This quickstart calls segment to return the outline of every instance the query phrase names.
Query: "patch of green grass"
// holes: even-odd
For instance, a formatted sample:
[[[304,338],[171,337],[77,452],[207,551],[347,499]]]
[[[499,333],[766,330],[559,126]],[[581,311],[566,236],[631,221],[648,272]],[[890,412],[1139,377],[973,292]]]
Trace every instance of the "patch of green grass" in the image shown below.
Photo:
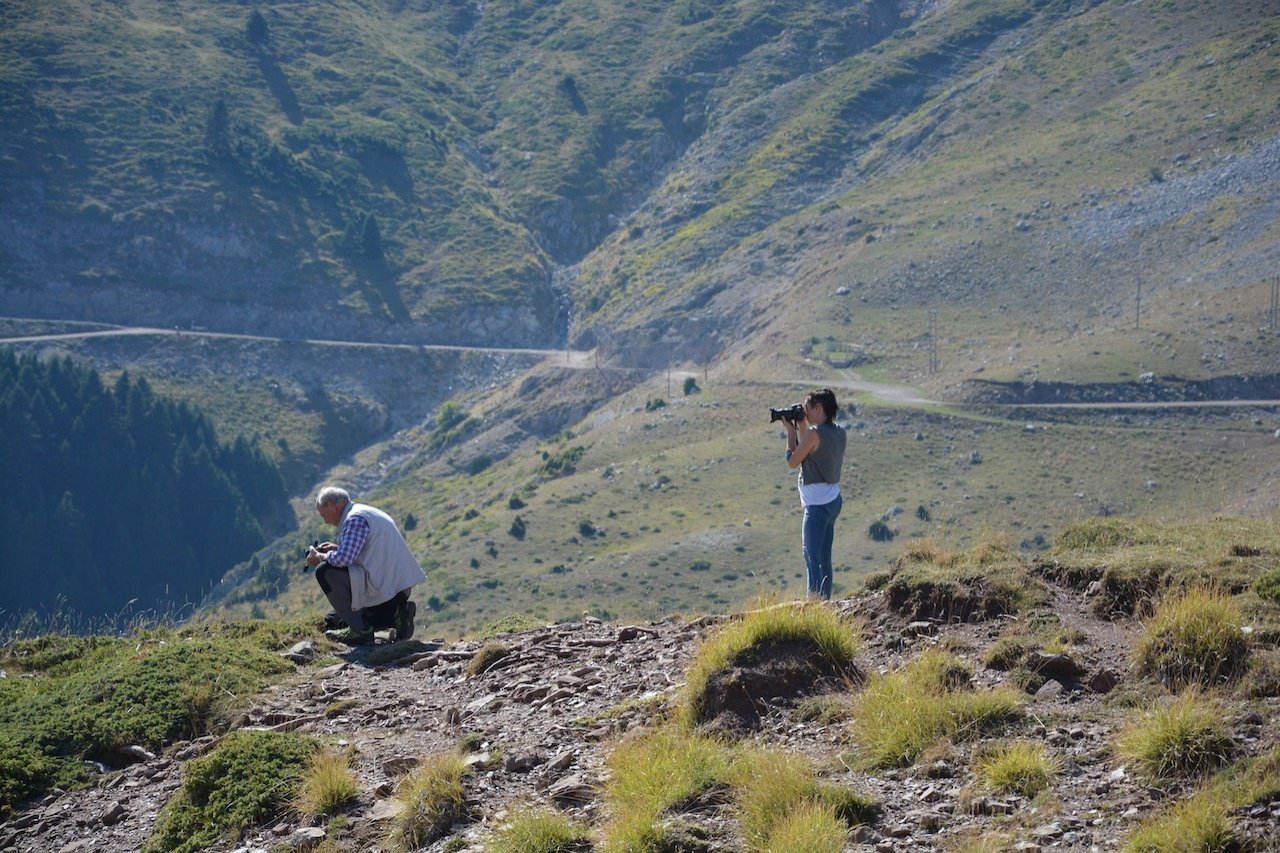
[[[1172,595],[1161,603],[1134,647],[1133,654],[1139,673],[1156,676],[1174,690],[1189,686],[1211,687],[1234,680],[1244,672],[1249,662],[1250,644],[1242,628],[1244,619],[1240,609],[1229,595],[1214,588],[1196,587],[1183,593]]]
[[[73,787],[84,782],[82,759],[105,759],[120,747],[138,744],[157,751],[173,741],[207,733],[232,711],[248,704],[253,694],[273,678],[294,668],[276,653],[311,631],[303,623],[219,623],[142,632],[128,638],[63,638],[48,636],[31,641],[20,641],[4,651],[0,664],[11,673],[30,673],[32,677],[0,679],[0,814],[53,785]]]
[[[987,789],[998,794],[1015,793],[1028,798],[1033,798],[1049,787],[1062,766],[1061,760],[1048,754],[1043,745],[1019,741],[1009,743],[995,744],[982,749],[975,760],[974,770],[982,785]]]
[[[899,670],[883,675],[875,675],[854,697],[851,731],[860,761],[869,768],[881,768],[909,764],[928,748],[942,739],[970,739],[995,729],[1019,715],[1023,697],[1018,691],[1007,688],[989,692],[977,692],[967,688],[968,676],[959,661],[943,653],[930,649]]]
[[[692,726],[702,722],[702,711],[708,679],[754,649],[766,646],[796,641],[809,641],[840,670],[849,670],[860,645],[851,627],[840,620],[833,610],[820,604],[811,603],[803,605],[778,605],[756,608],[727,624],[702,643],[689,669],[685,686],[678,704],[677,717],[684,725]]]
[[[576,853],[590,849],[590,833],[589,829],[556,812],[541,810],[523,812],[497,831],[485,848],[496,853]]]
[[[604,850],[637,853],[656,850],[662,835],[657,823],[664,813],[678,809],[726,779],[730,764],[728,751],[723,745],[710,738],[669,725],[620,744],[607,759],[611,777],[605,788],[604,797],[609,813],[609,822],[605,829]]]
[[[295,788],[318,747],[310,738],[293,733],[238,731],[229,735],[208,755],[192,760],[187,766],[181,789],[162,811],[152,835],[143,847],[143,853],[196,853],[224,839],[235,839],[245,830],[274,819],[285,810],[293,797]]]
[[[1205,776],[1228,762],[1235,750],[1235,745],[1219,704],[1212,699],[1193,692],[1188,692],[1175,697],[1160,701],[1140,718],[1127,725],[1117,737],[1116,748],[1119,755],[1131,762],[1140,774],[1155,782],[1193,778]]]
[[[393,849],[404,851],[415,850],[428,845],[442,837],[457,819],[463,815],[465,803],[464,779],[467,769],[463,759],[458,754],[440,754],[426,757],[402,781],[396,798],[401,807],[393,822],[389,842]]]

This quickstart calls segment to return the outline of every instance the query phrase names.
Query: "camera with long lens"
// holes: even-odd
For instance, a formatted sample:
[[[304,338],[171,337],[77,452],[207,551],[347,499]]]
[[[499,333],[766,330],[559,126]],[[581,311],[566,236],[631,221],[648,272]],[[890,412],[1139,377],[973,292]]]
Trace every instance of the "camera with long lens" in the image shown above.
[[[805,412],[802,404],[796,404],[789,407],[777,408],[770,408],[770,424],[779,420],[785,420],[797,423],[805,418]]]

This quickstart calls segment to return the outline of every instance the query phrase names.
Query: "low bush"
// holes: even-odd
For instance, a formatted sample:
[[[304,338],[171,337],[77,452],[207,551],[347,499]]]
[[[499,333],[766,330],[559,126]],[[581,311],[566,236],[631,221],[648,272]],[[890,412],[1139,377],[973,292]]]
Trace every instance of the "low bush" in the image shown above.
[[[1142,717],[1122,730],[1116,741],[1117,752],[1131,762],[1142,775],[1153,781],[1165,781],[1206,775],[1227,762],[1233,752],[1234,742],[1223,720],[1222,708],[1212,700],[1194,693],[1186,693],[1159,703]]]
[[[397,798],[402,808],[393,823],[389,842],[393,849],[408,851],[427,846],[442,837],[458,818],[463,817],[465,802],[464,779],[467,769],[463,759],[457,754],[439,754],[423,760],[402,782]]]
[[[1243,627],[1243,614],[1228,594],[1209,587],[1196,587],[1163,601],[1135,646],[1134,657],[1140,674],[1156,676],[1172,689],[1179,690],[1188,686],[1211,687],[1236,678],[1247,669],[1250,649]]]
[[[1011,687],[989,692],[975,692],[967,688],[967,673],[957,659],[930,649],[898,671],[874,678],[854,697],[851,728],[861,762],[872,769],[910,764],[927,748],[943,739],[968,739],[996,728],[1019,715],[1023,696]]]
[[[494,853],[574,853],[590,849],[590,833],[588,829],[555,812],[539,810],[523,812],[496,832],[486,848]]]
[[[294,797],[294,789],[317,748],[314,741],[300,734],[262,731],[237,731],[229,735],[209,754],[188,763],[181,788],[161,813],[151,837],[142,848],[144,853],[196,853],[225,838],[237,838],[246,829],[276,819]]]

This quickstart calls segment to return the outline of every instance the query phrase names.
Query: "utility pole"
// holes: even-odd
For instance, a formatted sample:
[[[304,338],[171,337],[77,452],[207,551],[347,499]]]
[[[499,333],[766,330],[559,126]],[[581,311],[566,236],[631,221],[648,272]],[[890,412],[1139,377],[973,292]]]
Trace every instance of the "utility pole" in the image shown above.
[[[1135,307],[1135,330],[1140,328],[1141,294],[1142,277],[1139,274],[1136,278],[1137,293]]]
[[[937,345],[937,309],[932,309],[928,312],[929,320],[929,363],[928,372],[935,375],[940,369]]]
[[[1268,326],[1270,330],[1274,331],[1276,327],[1278,316],[1280,313],[1280,277],[1275,277],[1270,282],[1270,302],[1268,318]]]

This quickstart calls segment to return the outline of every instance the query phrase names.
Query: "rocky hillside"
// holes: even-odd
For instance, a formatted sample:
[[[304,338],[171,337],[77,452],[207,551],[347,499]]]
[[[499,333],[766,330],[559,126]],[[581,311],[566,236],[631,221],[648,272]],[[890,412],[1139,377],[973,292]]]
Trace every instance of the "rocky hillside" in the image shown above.
[[[966,559],[993,559],[979,548],[956,563],[916,548],[876,590],[833,603],[830,610],[852,629],[861,649],[843,678],[814,678],[829,665],[812,646],[764,643],[731,662],[721,678],[708,679],[703,725],[737,749],[805,759],[823,784],[871,798],[871,816],[849,828],[844,850],[1183,850],[1183,846],[1134,846],[1135,832],[1173,819],[1208,785],[1203,774],[1222,761],[1216,785],[1255,772],[1252,798],[1222,806],[1226,828],[1221,845],[1193,849],[1275,851],[1280,802],[1274,606],[1244,596],[1252,629],[1250,674],[1212,690],[1214,757],[1182,755],[1189,763],[1156,778],[1127,745],[1133,732],[1157,728],[1152,714],[1176,696],[1134,656],[1149,623],[1125,613],[1138,603],[1116,568],[1093,574],[1069,570],[1080,555],[1042,563],[1017,577],[1012,599],[994,562],[987,579],[963,579]],[[417,849],[458,851],[571,849],[512,845],[501,828],[534,809],[552,809],[590,830],[578,849],[617,849],[619,751],[679,724],[692,664],[705,657],[708,639],[739,624],[737,618],[711,616],[689,621],[671,618],[648,624],[612,624],[589,618],[466,643],[418,642],[347,650],[308,640],[281,652],[299,667],[229,723],[236,730],[304,733],[351,756],[355,793],[337,812],[302,819],[288,810],[204,850],[385,850],[415,774],[456,749],[465,759],[463,806]],[[216,749],[227,731],[149,751],[131,746],[84,791],[54,792],[0,825],[0,850],[139,850],[195,758]],[[890,762],[870,761],[865,698],[925,659],[945,652],[955,695],[995,696],[1012,687],[1016,709],[1006,717],[934,739]],[[733,785],[714,784],[658,815],[663,850],[760,850],[743,831],[749,807]],[[1012,744],[1028,745],[1046,757],[1044,785],[997,784],[983,768],[987,757]],[[925,566],[960,585],[944,596],[939,585],[918,580]],[[1194,731],[1173,738],[1193,753],[1210,743]],[[1252,575],[1258,596],[1275,584]],[[1235,545],[1246,561],[1257,548]],[[1105,524],[1088,535],[1110,536]],[[1113,568],[1128,558],[1113,552]]]

